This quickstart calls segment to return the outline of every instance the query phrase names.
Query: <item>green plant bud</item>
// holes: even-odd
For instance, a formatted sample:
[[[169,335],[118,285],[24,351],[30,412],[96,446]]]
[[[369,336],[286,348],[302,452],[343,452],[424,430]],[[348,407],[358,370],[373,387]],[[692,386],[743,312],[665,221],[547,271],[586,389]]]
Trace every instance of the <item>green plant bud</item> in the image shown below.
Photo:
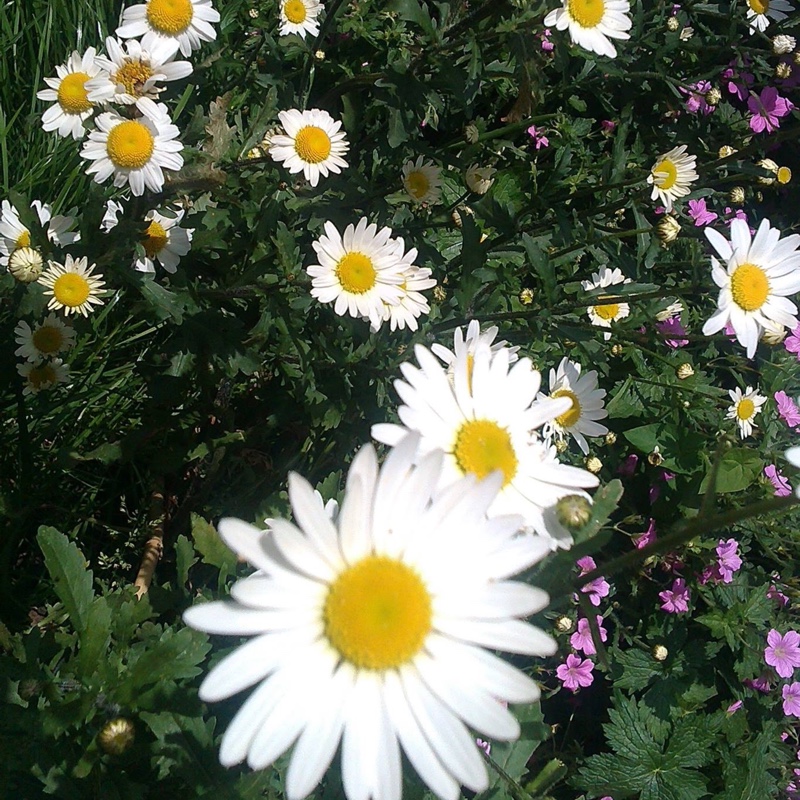
[[[97,735],[98,744],[102,751],[110,755],[119,756],[129,750],[135,740],[135,727],[132,720],[122,717],[116,717],[106,723]]]
[[[556,515],[559,522],[565,527],[570,530],[578,530],[586,525],[589,521],[591,517],[591,503],[585,498],[579,495],[567,495],[559,500],[556,504]]]

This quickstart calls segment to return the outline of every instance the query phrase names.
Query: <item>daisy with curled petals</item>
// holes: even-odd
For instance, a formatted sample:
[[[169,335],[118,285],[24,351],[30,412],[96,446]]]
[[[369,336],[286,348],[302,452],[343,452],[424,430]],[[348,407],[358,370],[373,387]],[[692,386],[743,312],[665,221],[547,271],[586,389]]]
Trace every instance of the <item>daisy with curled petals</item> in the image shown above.
[[[281,0],[280,17],[281,22],[280,35],[298,34],[302,39],[308,35],[315,37],[319,35],[319,25],[318,18],[323,9],[322,4],[316,0]]]
[[[92,275],[95,265],[88,267],[88,259],[84,257],[73,260],[72,256],[68,254],[63,265],[50,260],[48,268],[37,281],[45,287],[44,294],[50,297],[47,308],[61,310],[66,315],[73,313],[80,314],[85,317],[93,310],[93,306],[100,305],[104,302],[100,297],[105,285],[101,275]]]
[[[402,167],[402,181],[405,190],[414,202],[418,204],[435,204],[440,200],[441,192],[441,169],[431,161],[426,161],[423,156],[419,156],[416,161],[409,161]]]
[[[8,201],[4,200],[1,207],[0,216],[0,264],[8,265],[10,256],[15,250],[25,247],[30,247],[32,241],[31,232],[22,222],[17,211]],[[35,199],[31,204],[31,208],[35,210],[42,226],[46,231],[48,239],[63,248],[80,240],[80,233],[71,231],[75,221],[76,208],[70,209],[72,216],[53,215],[51,206]]]
[[[748,8],[747,13],[747,18],[751,27],[749,31],[751,35],[757,30],[764,32],[770,23],[770,19],[776,21],[780,21],[787,18],[787,14],[795,10],[786,0],[746,0]]]
[[[269,138],[269,153],[273,160],[286,166],[291,174],[302,172],[313,188],[317,186],[320,176],[327,177],[329,173],[339,174],[342,168],[347,167],[347,163],[342,157],[350,147],[341,129],[341,122],[333,119],[327,111],[316,109],[302,111],[291,109],[279,113],[279,118],[285,134],[276,133]]]
[[[417,441],[411,437],[397,447],[379,470],[373,447],[362,448],[350,467],[342,507],[335,522],[328,517],[307,481],[292,472],[289,478],[289,497],[297,523],[276,519],[267,532],[236,519],[222,519],[218,532],[228,546],[259,570],[231,587],[231,601],[201,603],[184,612],[184,621],[193,628],[215,634],[255,637],[218,663],[201,684],[199,697],[208,702],[225,699],[251,686],[256,687],[223,734],[219,758],[228,767],[245,760],[252,769],[265,769],[293,745],[285,780],[287,800],[306,798],[321,780],[341,744],[341,775],[347,800],[400,800],[402,793],[402,752],[433,793],[443,800],[458,800],[461,784],[478,793],[489,786],[485,760],[475,741],[475,734],[506,742],[518,738],[521,727],[505,703],[531,703],[541,692],[530,678],[494,654],[494,650],[537,656],[554,654],[557,645],[548,634],[520,619],[546,606],[549,597],[541,589],[508,579],[540,560],[547,551],[534,537],[519,535],[519,517],[485,518],[502,479],[497,474],[480,483],[466,477],[448,492],[436,492],[443,454],[434,451],[415,464]]]
[[[14,332],[17,344],[20,345],[14,354],[34,363],[71,349],[75,342],[75,333],[72,327],[66,324],[55,314],[51,312],[44,321],[37,323],[33,329],[26,321],[22,320],[17,324]]]
[[[650,199],[659,199],[664,205],[667,212],[671,212],[674,200],[689,194],[691,190],[691,183],[699,179],[696,170],[696,157],[686,155],[686,145],[681,145],[660,156],[652,168],[647,180],[653,187]]]
[[[562,0],[563,7],[552,11],[544,18],[544,27],[555,27],[559,30],[569,29],[570,38],[574,43],[588,51],[614,58],[617,52],[609,37],[617,39],[630,39],[628,31],[633,24],[627,15],[630,10],[630,3],[626,0]]]
[[[401,287],[407,265],[403,261],[395,240],[391,239],[391,229],[387,227],[378,230],[376,224],[368,224],[367,218],[362,218],[356,226],[349,224],[342,236],[331,222],[324,223],[325,234],[312,244],[319,263],[309,266],[306,271],[312,279],[311,295],[323,303],[334,303],[335,314],[369,319],[374,329],[379,329],[384,317],[384,304],[395,305],[400,302],[403,294]]]
[[[732,404],[725,418],[736,420],[742,440],[752,434],[754,428],[758,427],[753,421],[755,417],[761,410],[767,399],[748,385],[744,393],[738,388],[728,391]]]
[[[482,332],[479,320],[470,320],[465,333],[461,327],[455,329],[453,351],[438,343],[432,344],[431,350],[448,368],[448,374],[452,374],[456,360],[462,357],[473,358],[475,351],[480,344],[484,344],[490,347],[492,353],[496,353],[501,350],[506,350],[509,364],[514,363],[518,358],[519,346],[510,347],[507,341],[503,340],[495,342],[499,330],[497,326],[486,327]]]
[[[105,103],[111,102],[126,105],[136,105],[140,111],[148,116],[158,115],[155,102],[163,88],[162,83],[181,79],[191,74],[194,69],[189,61],[174,61],[172,56],[154,55],[142,49],[141,43],[133,39],[123,43],[113,37],[107,37],[106,42],[108,57],[101,55],[95,60],[104,71],[87,83],[88,97],[92,102]]]
[[[141,38],[142,49],[153,55],[157,54],[165,58],[176,54],[179,50],[185,56],[190,56],[193,50],[200,49],[202,43],[216,40],[216,32],[211,23],[220,22],[220,13],[214,9],[210,0],[148,0],[143,4],[131,6],[123,10],[122,23],[116,30],[116,35],[121,39]]]
[[[52,388],[60,383],[68,383],[70,378],[69,373],[69,368],[58,358],[38,363],[26,362],[17,366],[17,371],[26,380],[23,389],[23,395],[37,394],[38,392]]]
[[[157,104],[158,116],[129,119],[111,112],[100,114],[96,120],[97,130],[91,132],[81,152],[82,157],[92,162],[86,170],[87,174],[94,174],[94,181],[101,184],[114,174],[114,185],[119,188],[128,183],[134,196],[142,196],[146,187],[153,192],[160,192],[164,184],[163,169],[178,170],[183,166],[182,145],[176,138],[180,130],[170,122],[165,105]]]
[[[607,391],[598,388],[597,372],[593,370],[581,376],[581,365],[564,357],[556,370],[551,369],[549,377],[550,391],[549,398],[568,397],[572,402],[571,408],[544,425],[544,435],[563,439],[568,433],[575,439],[584,454],[588,454],[589,450],[585,436],[603,436],[608,433],[608,429],[596,421],[607,417],[608,413],[603,406],[603,400]]]
[[[768,219],[763,219],[752,240],[748,222],[735,218],[730,225],[731,241],[726,240],[720,233],[710,228],[705,228],[705,235],[720,257],[726,262],[725,267],[712,255],[712,278],[720,289],[717,310],[702,328],[703,334],[708,336],[718,332],[730,324],[740,344],[746,348],[748,359],[753,357],[759,339],[764,332],[778,325],[791,329],[797,326],[797,306],[786,297],[800,291],[800,235],[796,234],[781,238],[779,230],[770,227]]]
[[[629,304],[622,302],[610,302],[587,307],[587,313],[592,324],[599,327],[612,328],[612,323],[629,316],[630,310]],[[599,273],[592,273],[592,281],[582,281],[582,288],[588,292],[611,286],[631,283],[630,279],[624,277],[622,271],[618,268],[611,270],[604,266],[602,266]],[[612,337],[608,332],[603,334],[606,341]],[[600,299],[605,299],[608,295],[600,295]]]
[[[402,425],[379,424],[372,427],[372,436],[379,441],[394,447],[409,431],[420,434],[420,456],[437,449],[444,452],[444,468],[441,475],[442,489],[470,473],[480,480],[498,469],[503,475],[502,489],[491,505],[490,514],[521,514],[527,527],[535,530],[554,550],[562,541],[548,526],[544,513],[565,495],[578,494],[588,497],[582,489],[597,486],[599,480],[587,471],[558,463],[554,458],[555,451],[541,442],[535,430],[569,409],[572,402],[567,398],[537,399],[542,378],[527,358],[519,359],[510,370],[507,350],[503,349],[494,354],[487,344],[479,344],[473,353],[463,352],[453,364],[452,380],[433,354],[419,344],[414,348],[419,367],[405,362],[400,366],[405,380],[395,381],[395,389],[404,403],[397,409]]]
[[[37,92],[37,98],[54,103],[43,113],[42,126],[45,131],[56,131],[61,138],[71,136],[76,140],[81,139],[85,134],[84,122],[94,113],[94,103],[88,99],[86,83],[101,72],[96,62],[96,49],[91,47],[82,55],[74,50],[67,63],[56,67],[57,78],[44,78],[48,88]]]
[[[148,273],[155,272],[155,259],[169,273],[175,273],[181,257],[187,254],[190,250],[194,229],[187,229],[179,226],[186,212],[182,210],[176,212],[176,216],[172,217],[164,216],[154,209],[146,215],[145,220],[148,224],[142,242],[145,253],[135,259],[133,265],[136,270]]]

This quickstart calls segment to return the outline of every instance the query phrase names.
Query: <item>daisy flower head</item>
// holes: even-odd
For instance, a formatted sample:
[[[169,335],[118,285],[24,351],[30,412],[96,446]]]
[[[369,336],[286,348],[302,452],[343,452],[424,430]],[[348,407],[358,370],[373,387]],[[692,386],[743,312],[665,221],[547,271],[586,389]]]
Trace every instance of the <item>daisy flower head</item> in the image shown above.
[[[8,271],[16,280],[22,283],[31,283],[37,280],[42,272],[44,262],[41,253],[36,249],[29,247],[22,247],[14,250],[8,259]]]
[[[43,359],[51,358],[59,353],[69,351],[75,344],[75,334],[74,329],[63,321],[55,314],[51,312],[44,321],[38,323],[32,328],[26,321],[22,320],[18,323],[14,331],[18,348],[14,354],[36,364]]]
[[[420,434],[420,457],[433,450],[444,451],[444,467],[441,474],[442,488],[470,474],[481,480],[498,469],[503,475],[502,488],[491,506],[490,514],[518,514],[548,547],[569,546],[567,531],[554,523],[555,515],[548,513],[563,496],[577,494],[589,498],[582,489],[598,486],[598,479],[587,471],[558,463],[555,449],[542,442],[534,430],[568,410],[571,404],[567,398],[537,399],[542,377],[527,358],[520,359],[510,369],[507,349],[493,353],[487,344],[479,344],[473,353],[463,351],[453,364],[452,378],[432,353],[420,344],[414,348],[419,367],[407,362],[400,366],[405,380],[397,380],[394,387],[404,403],[397,410],[402,424],[379,424],[372,427],[373,438],[394,447],[411,431]]]
[[[309,35],[315,37],[319,35],[319,25],[318,18],[323,9],[323,5],[317,0],[281,0],[280,13],[281,26],[279,31],[281,35],[298,34],[302,39]]]
[[[500,485],[499,475],[480,483],[465,478],[451,493],[436,492],[443,455],[433,452],[416,465],[417,440],[409,436],[379,468],[372,446],[364,447],[350,466],[342,507],[336,521],[330,520],[305,479],[290,473],[289,498],[297,523],[276,519],[267,533],[237,519],[223,519],[218,527],[222,540],[259,571],[233,584],[230,601],[198,604],[183,613],[186,624],[209,633],[255,637],[219,662],[200,685],[200,698],[210,703],[256,686],[223,735],[219,758],[228,767],[245,760],[252,769],[265,769],[294,744],[285,776],[288,800],[304,799],[320,781],[341,744],[342,779],[347,800],[400,800],[402,789],[402,752],[432,792],[444,800],[458,800],[461,784],[478,793],[489,786],[485,762],[474,735],[496,740],[516,740],[521,726],[504,704],[534,702],[541,694],[535,682],[492,652],[496,650],[539,656],[554,654],[557,645],[550,636],[521,619],[547,605],[545,591],[508,579],[543,556],[532,540],[519,538],[517,517],[487,520],[485,513]]]
[[[664,204],[667,212],[671,212],[674,200],[689,194],[691,190],[691,183],[697,180],[699,176],[695,170],[697,157],[686,155],[686,145],[681,145],[660,156],[652,168],[647,180],[652,187],[651,200],[658,200]]]
[[[322,303],[334,303],[335,314],[368,319],[375,329],[379,328],[384,318],[384,305],[398,305],[403,295],[402,285],[407,265],[403,261],[395,240],[391,239],[391,229],[387,227],[378,230],[376,224],[369,224],[367,218],[362,218],[356,226],[349,224],[342,235],[331,222],[325,222],[325,234],[312,244],[319,262],[310,266],[306,270],[312,280],[311,295]]]
[[[482,195],[486,194],[494,183],[494,176],[497,170],[490,166],[482,167],[476,164],[472,164],[466,171],[465,176],[465,182],[469,190],[477,194]]]
[[[475,352],[479,345],[486,344],[493,354],[506,349],[509,364],[516,362],[518,357],[519,346],[510,346],[506,340],[495,342],[499,330],[497,326],[486,327],[482,332],[479,320],[471,320],[468,325],[465,334],[462,328],[456,328],[454,335],[453,351],[438,343],[434,343],[431,347],[431,351],[448,367],[448,374],[452,376],[455,362],[460,358],[466,357],[471,366],[470,359],[474,359]]]
[[[731,242],[712,228],[705,228],[705,235],[719,256],[726,262],[725,267],[712,255],[712,278],[720,290],[717,310],[702,328],[703,334],[709,336],[730,325],[741,345],[746,348],[748,359],[753,357],[760,337],[770,326],[779,325],[792,329],[798,324],[796,305],[786,297],[800,291],[800,235],[796,234],[781,238],[779,230],[770,227],[769,220],[763,219],[753,238],[746,220],[734,219],[730,225]]]
[[[23,395],[37,394],[38,392],[52,388],[60,383],[68,383],[70,378],[68,366],[64,364],[60,358],[56,358],[36,363],[28,362],[17,365],[17,371],[26,380],[23,389]]]
[[[180,130],[168,120],[166,105],[158,104],[159,116],[145,116],[135,119],[129,119],[112,112],[100,114],[96,120],[97,129],[91,132],[81,152],[82,157],[92,162],[86,170],[87,174],[94,175],[95,182],[102,183],[114,175],[114,185],[119,188],[129,183],[133,196],[141,196],[146,188],[157,193],[162,190],[164,183],[164,168],[177,171],[183,166],[182,145],[176,138]]]
[[[155,272],[155,263],[156,259],[168,273],[175,273],[181,257],[187,254],[190,250],[194,229],[182,228],[180,224],[186,212],[182,210],[177,211],[174,217],[165,216],[152,209],[144,218],[147,225],[141,242],[144,249],[144,255],[135,257],[133,265],[136,270],[147,273]]]
[[[567,397],[573,402],[569,409],[544,425],[544,435],[562,439],[568,434],[574,438],[584,454],[588,454],[589,448],[585,436],[605,436],[609,429],[596,421],[607,417],[608,413],[603,406],[603,399],[606,395],[605,390],[598,388],[597,372],[593,370],[581,376],[581,365],[564,357],[556,370],[550,369],[549,381],[551,398]]]
[[[748,385],[744,393],[738,388],[728,391],[732,404],[725,418],[736,420],[742,440],[752,434],[754,428],[758,427],[754,422],[754,418],[761,410],[767,398]]]
[[[788,13],[790,13],[795,9],[785,0],[746,0],[747,7],[747,17],[750,27],[749,31],[751,35],[757,30],[763,32],[770,25],[770,20],[779,21],[786,19]]]
[[[47,308],[61,310],[66,315],[74,313],[87,317],[95,305],[102,305],[104,301],[100,297],[105,285],[101,275],[92,275],[95,265],[88,267],[88,259],[84,257],[73,260],[72,256],[67,253],[64,265],[52,261],[48,262],[48,268],[37,281],[45,287],[44,294],[50,297]]]
[[[403,165],[402,172],[403,187],[414,203],[431,205],[439,202],[441,195],[441,169],[432,162],[425,160],[423,156],[419,156],[415,162],[410,160]]]
[[[164,58],[177,54],[178,50],[185,56],[190,56],[193,50],[200,49],[202,43],[216,40],[216,32],[212,24],[220,21],[220,13],[214,9],[210,0],[148,0],[144,3],[128,7],[123,11],[122,22],[115,34],[121,39],[141,38],[141,49]]]
[[[8,265],[10,256],[18,249],[30,247],[32,243],[32,232],[21,222],[18,211],[5,199],[0,207],[0,264]],[[72,231],[75,221],[75,216],[52,215],[52,207],[35,199],[31,204],[31,208],[35,210],[42,226],[46,231],[47,239],[62,247],[67,246],[80,240],[80,233]],[[78,212],[76,208],[69,210],[74,214]]]
[[[630,315],[630,305],[621,301],[589,306],[586,310],[592,325],[611,329],[613,323]],[[622,272],[618,267],[612,270],[602,265],[598,273],[592,273],[592,280],[582,281],[582,288],[588,292],[598,289],[616,285],[631,283],[630,279],[624,277]],[[603,335],[606,341],[611,338],[611,334],[607,332]],[[605,299],[605,295],[600,295],[600,299]]]
[[[189,61],[173,61],[174,56],[154,55],[143,49],[140,42],[132,39],[123,43],[114,37],[106,37],[107,56],[99,55],[96,60],[104,71],[87,83],[88,97],[92,102],[105,103],[111,102],[126,105],[136,105],[142,113],[151,116],[156,113],[155,102],[163,88],[162,83],[181,79],[191,74],[193,69]]]
[[[627,15],[630,10],[630,3],[626,0],[562,0],[562,8],[551,11],[544,19],[544,25],[562,30],[568,29],[572,42],[588,51],[614,58],[618,53],[609,37],[617,39],[630,39],[629,33],[632,23]]]
[[[96,49],[89,47],[83,55],[74,50],[66,64],[56,66],[57,77],[44,79],[49,88],[36,93],[38,98],[53,103],[42,115],[42,126],[45,131],[56,131],[58,135],[65,138],[69,136],[76,140],[81,139],[86,133],[84,122],[94,113],[94,103],[88,99],[86,83],[101,72],[101,68],[96,62]]]
[[[342,168],[349,166],[343,157],[349,148],[349,144],[344,133],[341,129],[342,121],[334,120],[327,111],[316,109],[302,111],[291,109],[278,114],[284,133],[273,134],[269,140],[269,153],[273,160],[286,166],[291,174],[302,172],[312,187],[316,187],[321,176],[327,177],[329,173],[339,174]]]

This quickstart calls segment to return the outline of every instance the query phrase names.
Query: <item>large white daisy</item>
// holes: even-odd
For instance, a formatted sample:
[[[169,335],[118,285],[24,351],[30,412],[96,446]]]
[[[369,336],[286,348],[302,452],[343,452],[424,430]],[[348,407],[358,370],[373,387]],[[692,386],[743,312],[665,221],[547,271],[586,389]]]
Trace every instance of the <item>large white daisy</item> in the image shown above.
[[[96,119],[97,130],[91,132],[81,152],[82,157],[92,162],[87,169],[87,174],[94,174],[94,181],[101,184],[114,174],[114,186],[119,187],[129,184],[133,195],[141,197],[146,187],[154,192],[160,192],[164,184],[163,169],[178,170],[183,166],[182,145],[176,138],[179,134],[179,129],[169,121],[166,106],[158,104],[159,117],[146,116],[136,119],[128,119],[115,113],[102,113]]]
[[[182,210],[175,212],[176,216],[171,217],[160,214],[157,210],[152,210],[146,215],[145,220],[148,224],[142,242],[145,252],[143,256],[136,257],[133,264],[134,268],[142,272],[151,273],[155,272],[155,259],[168,273],[175,273],[181,257],[187,254],[190,250],[194,229],[182,228],[180,224],[186,212]]]
[[[279,31],[281,35],[297,34],[303,38],[307,35],[315,37],[319,35],[319,24],[318,19],[323,9],[323,5],[317,0],[281,0],[280,13],[281,26]]]
[[[108,37],[105,41],[109,56],[98,55],[95,61],[104,69],[97,77],[87,82],[88,98],[93,102],[104,103],[111,102],[126,105],[136,105],[142,113],[151,116],[159,116],[155,102],[163,88],[162,83],[181,79],[191,74],[193,69],[189,61],[173,61],[173,55],[164,57],[152,54],[142,49],[140,42],[132,40],[122,43],[114,37]]]
[[[756,30],[764,32],[770,23],[770,19],[776,21],[780,21],[787,18],[787,14],[795,10],[793,6],[784,0],[746,0],[748,8],[747,13],[747,18],[750,24],[750,34],[753,34]]]
[[[763,219],[752,241],[749,226],[745,220],[734,219],[730,225],[731,242],[727,241],[719,232],[707,227],[704,233],[718,254],[726,263],[725,267],[712,255],[712,278],[720,289],[717,310],[702,328],[704,335],[713,335],[730,323],[740,344],[745,347],[749,358],[754,355],[758,341],[764,331],[779,325],[792,329],[798,324],[796,305],[786,297],[800,291],[800,235],[794,234],[781,239],[780,231],[771,227],[767,219]]]
[[[475,793],[488,788],[488,772],[472,731],[496,740],[514,740],[520,733],[519,724],[504,704],[534,702],[541,692],[531,679],[489,651],[499,650],[536,656],[553,655],[557,647],[551,636],[519,619],[543,608],[549,600],[543,590],[507,579],[540,560],[547,551],[535,537],[518,534],[519,517],[486,518],[485,513],[500,485],[499,475],[478,484],[468,477],[448,492],[435,492],[443,456],[433,452],[414,466],[417,442],[411,437],[393,451],[379,471],[373,447],[364,447],[350,466],[343,504],[336,523],[331,521],[306,480],[291,473],[288,493],[297,524],[279,518],[267,533],[237,519],[223,519],[218,529],[224,542],[259,571],[233,585],[231,601],[198,604],[184,612],[185,623],[208,633],[255,637],[222,660],[201,683],[200,697],[213,702],[257,686],[224,732],[219,761],[228,767],[244,760],[254,769],[265,769],[294,744],[285,779],[287,800],[304,799],[320,781],[341,743],[342,779],[347,800],[400,800],[402,792],[402,751],[431,791],[444,800],[458,800],[461,783]]]
[[[95,305],[102,305],[104,301],[100,297],[105,285],[101,275],[93,275],[94,265],[88,267],[88,259],[84,257],[73,260],[72,256],[67,253],[64,265],[52,261],[48,261],[49,267],[37,280],[45,287],[44,294],[50,297],[47,308],[61,310],[66,315],[74,313],[86,316],[93,310]]]
[[[348,166],[343,156],[349,148],[349,144],[344,133],[341,129],[341,122],[333,119],[327,111],[316,109],[302,111],[292,109],[278,113],[285,133],[272,135],[269,140],[269,153],[273,160],[286,166],[291,174],[302,172],[313,188],[317,186],[320,176],[327,177],[329,173],[340,173],[341,169]]]
[[[569,29],[570,38],[574,43],[587,50],[614,58],[618,53],[608,37],[619,39],[630,39],[628,31],[633,24],[627,15],[630,10],[629,0],[562,0],[563,7],[552,11],[544,18],[544,27],[555,27],[559,30]]]
[[[379,328],[384,318],[384,304],[397,305],[403,296],[404,271],[408,266],[402,259],[403,255],[398,249],[396,241],[391,239],[391,229],[387,227],[378,230],[376,224],[368,224],[367,218],[362,218],[356,226],[348,225],[342,236],[331,221],[324,224],[325,234],[312,244],[319,262],[308,267],[307,272],[312,278],[311,295],[323,303],[334,303],[335,314],[368,318],[374,328]]]
[[[83,123],[94,113],[94,103],[88,99],[86,83],[101,72],[96,62],[96,49],[91,47],[82,55],[74,50],[66,64],[56,67],[57,78],[44,78],[48,89],[37,92],[37,98],[54,103],[43,113],[42,126],[45,131],[56,131],[60,137],[72,136],[76,140],[82,138],[86,131]]]
[[[686,155],[686,145],[681,145],[658,158],[647,178],[648,183],[653,186],[651,196],[653,200],[660,199],[669,213],[672,209],[674,200],[687,195],[691,192],[691,183],[699,179],[696,170],[696,157]]]
[[[131,6],[124,10],[121,24],[115,32],[120,39],[141,38],[141,47],[151,54],[166,57],[176,54],[179,50],[185,56],[190,56],[193,50],[199,49],[202,44],[216,39],[216,32],[212,24],[220,21],[219,12],[214,9],[210,0],[148,0],[143,4]]]
[[[597,372],[593,370],[581,375],[581,365],[564,357],[556,370],[551,369],[549,377],[550,398],[567,397],[572,401],[571,408],[544,425],[544,434],[562,439],[568,434],[574,438],[584,454],[588,454],[589,448],[585,436],[603,436],[608,433],[608,428],[596,421],[609,416],[604,407],[605,390],[598,388]]]
[[[419,156],[416,161],[407,161],[402,168],[402,181],[405,190],[414,202],[418,204],[434,204],[439,201],[441,194],[441,169],[432,162],[425,160],[423,156]]]
[[[32,329],[27,321],[22,320],[18,323],[14,331],[16,341],[19,346],[14,354],[34,363],[71,349],[75,342],[75,330],[63,321],[55,314],[51,312],[42,322],[36,323]]]
[[[539,439],[535,429],[569,410],[572,403],[569,398],[537,399],[542,377],[527,358],[520,359],[510,370],[507,349],[493,353],[487,344],[476,345],[474,353],[464,352],[454,361],[452,380],[433,354],[421,345],[414,347],[419,367],[404,362],[401,367],[404,379],[395,382],[395,388],[403,402],[397,411],[403,425],[379,424],[372,427],[372,436],[379,441],[394,447],[409,431],[421,434],[420,454],[441,449],[445,454],[441,478],[443,485],[451,484],[468,473],[482,479],[497,469],[503,473],[503,487],[490,508],[490,514],[522,514],[526,524],[555,547],[564,542],[546,523],[545,512],[566,494],[585,494],[581,489],[597,486],[599,480],[587,471],[558,463],[552,450]]]
[[[630,312],[629,304],[622,302],[610,302],[587,307],[587,313],[592,324],[600,327],[611,328],[613,323],[628,316]],[[630,279],[624,277],[622,272],[618,267],[611,270],[603,265],[598,273],[593,273],[591,281],[582,281],[582,287],[585,291],[590,292],[600,288],[606,288],[610,286],[631,283]],[[611,334],[607,332],[603,336],[605,340],[611,339]],[[608,295],[600,295],[599,298],[605,299]]]
[[[732,404],[727,413],[725,418],[736,420],[739,430],[740,438],[744,439],[752,434],[754,428],[758,426],[754,423],[754,419],[768,399],[764,396],[760,395],[757,390],[747,385],[744,393],[738,388],[728,391]]]

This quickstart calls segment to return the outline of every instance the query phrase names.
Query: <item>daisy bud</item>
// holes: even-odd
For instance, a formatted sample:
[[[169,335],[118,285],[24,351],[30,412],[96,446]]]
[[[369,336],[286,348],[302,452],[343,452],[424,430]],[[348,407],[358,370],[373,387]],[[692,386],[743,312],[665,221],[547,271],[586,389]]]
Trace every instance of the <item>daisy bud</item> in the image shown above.
[[[251,19],[256,19],[259,17],[259,10],[256,8],[250,8],[248,12]]]
[[[658,644],[653,646],[651,650],[651,654],[654,660],[659,662],[663,662],[667,659],[669,655],[669,651],[663,644]]]
[[[610,446],[616,443],[617,439],[617,435],[613,431],[609,431],[605,436],[604,440],[606,445]]]
[[[775,182],[775,176],[778,171],[778,167],[777,163],[770,159],[766,158],[757,162],[757,166],[773,174],[767,177],[757,177],[758,184],[770,186]]]
[[[735,186],[730,190],[729,195],[729,199],[732,204],[737,205],[743,205],[745,201],[745,189],[740,186]]]
[[[715,106],[719,104],[722,99],[722,95],[720,91],[717,87],[712,87],[705,95],[706,102],[710,105]]]
[[[772,40],[772,48],[774,54],[779,55],[790,53],[794,51],[796,46],[796,41],[794,37],[786,34],[778,34]]]
[[[558,520],[563,526],[572,531],[580,530],[588,523],[591,517],[591,503],[585,498],[579,495],[567,495],[559,500],[556,504],[556,515]]]
[[[611,349],[611,356],[619,357],[623,353],[623,349],[622,345],[618,344],[614,344]]]
[[[315,60],[321,62],[325,60],[326,56],[325,52],[322,50],[319,50],[315,51],[314,56]]]
[[[563,615],[555,619],[554,626],[555,630],[560,633],[568,633],[574,628],[574,622],[569,616]]]
[[[15,279],[23,283],[30,283],[37,280],[41,274],[43,269],[43,260],[41,254],[35,249],[28,247],[21,247],[13,251],[9,259],[8,268],[9,271]]]
[[[674,16],[668,18],[666,25],[669,31],[677,31],[680,25],[678,18]]]
[[[263,157],[264,155],[263,151],[259,147],[255,147],[250,149],[246,155],[247,159],[255,159]]]
[[[682,28],[679,37],[681,41],[687,41],[693,37],[694,33],[694,29],[689,26]]]
[[[603,465],[601,460],[594,456],[590,456],[592,457],[587,458],[585,463],[588,471],[594,474],[599,473],[602,469]]]
[[[666,215],[659,223],[657,227],[657,234],[664,244],[669,244],[677,238],[681,229],[680,223],[671,215]]]
[[[567,442],[563,439],[556,439],[555,446],[558,453],[565,453],[568,447]]]
[[[433,288],[433,296],[436,301],[442,303],[446,298],[446,291],[442,286],[438,285]]]
[[[760,340],[769,345],[774,346],[782,343],[785,337],[787,332],[783,325],[775,323],[770,320],[764,320],[764,330]]]
[[[692,366],[688,363],[683,363],[677,367],[676,372],[678,379],[683,380],[688,378],[695,374]]]
[[[477,143],[480,135],[480,131],[476,125],[471,123],[466,126],[464,133],[465,139],[468,143],[473,144]]]
[[[534,296],[533,290],[529,288],[524,288],[520,293],[519,297],[520,303],[524,305],[528,305],[532,304]]]
[[[759,203],[763,202],[764,196],[762,192],[760,191],[756,191],[755,194],[755,198],[758,203]]]
[[[792,177],[792,173],[790,167],[783,166],[778,168],[776,175],[776,179],[779,184],[783,185],[787,184],[791,181]]]
[[[656,467],[661,465],[663,458],[661,454],[658,446],[655,446],[653,451],[647,456],[648,463],[652,466]]]
[[[791,66],[787,63],[782,62],[777,64],[774,72],[775,76],[781,79],[786,79],[790,77],[792,72]]]
[[[97,735],[98,744],[105,753],[115,756],[121,755],[132,746],[135,736],[135,727],[132,721],[123,717],[117,717],[106,723]]]
[[[736,149],[729,145],[723,145],[718,152],[718,158],[726,158],[738,152]]]
[[[795,52],[793,56],[793,60],[796,65],[800,65],[800,52]]]
[[[482,195],[487,193],[493,182],[493,176],[497,170],[491,167],[480,167],[476,165],[472,165],[467,170],[465,176],[465,181],[468,188],[473,192],[477,194]]]

